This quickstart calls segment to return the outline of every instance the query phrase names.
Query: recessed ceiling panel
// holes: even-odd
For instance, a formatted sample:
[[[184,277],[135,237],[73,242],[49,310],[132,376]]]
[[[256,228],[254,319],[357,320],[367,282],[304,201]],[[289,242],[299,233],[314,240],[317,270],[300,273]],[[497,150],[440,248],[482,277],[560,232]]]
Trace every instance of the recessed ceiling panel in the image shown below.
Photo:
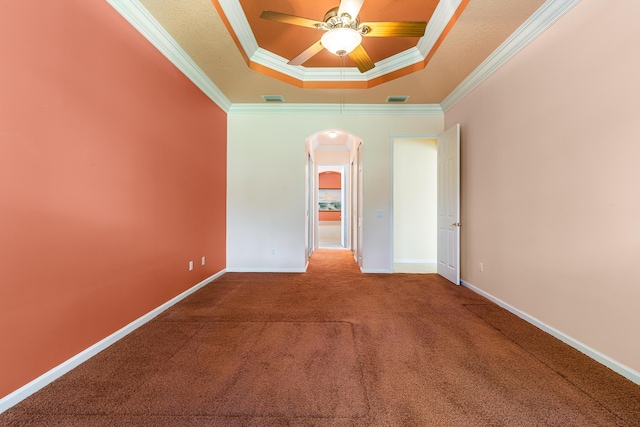
[[[220,12],[219,1],[235,3],[242,17],[243,10],[237,0],[126,0],[142,5],[172,38],[193,60],[202,71],[233,104],[266,104],[261,95],[278,94],[284,96],[285,104],[384,104],[388,96],[410,95],[407,104],[439,104],[525,21],[545,4],[545,0],[471,0],[462,9],[458,8],[456,14],[433,54],[415,70],[395,72],[358,86],[352,85],[318,85],[314,87],[296,82],[294,78],[283,79],[259,68],[239,46],[238,37],[231,28],[227,17]],[[282,11],[312,18],[323,14],[334,5],[328,1],[288,0],[241,0],[248,12],[247,20],[256,20],[264,9]],[[384,19],[382,11],[391,11],[390,19],[415,19],[414,7],[421,8],[430,1],[365,0],[361,15],[364,21]],[[289,25],[273,22],[277,26],[281,27],[285,33],[269,30],[263,37],[278,39],[282,46],[278,49],[286,49],[293,37],[286,32]],[[330,68],[309,66],[309,70],[320,70],[333,77],[333,82],[339,81],[343,68],[328,64]],[[300,42],[303,46],[316,41],[315,30],[308,28],[308,38]],[[371,56],[378,56],[377,49],[383,49],[386,40],[375,47],[366,46]],[[280,53],[294,55],[300,52],[293,48]],[[437,15],[429,17],[429,26],[437,20]],[[337,61],[335,55],[327,54],[327,60]],[[368,73],[378,72],[382,67],[378,66]]]
[[[259,18],[264,9],[321,21],[329,10],[338,6],[340,2],[333,0],[313,1],[241,0],[240,3],[259,46],[264,49],[289,60],[295,57],[322,37],[325,31]],[[365,0],[359,15],[360,22],[423,21],[428,23],[437,5],[437,0],[409,0],[405,1],[379,0]],[[372,60],[377,62],[416,46],[420,37],[365,37],[362,43]],[[304,67],[341,67],[340,58],[324,50],[305,63]],[[347,56],[344,66],[355,67],[353,63]]]

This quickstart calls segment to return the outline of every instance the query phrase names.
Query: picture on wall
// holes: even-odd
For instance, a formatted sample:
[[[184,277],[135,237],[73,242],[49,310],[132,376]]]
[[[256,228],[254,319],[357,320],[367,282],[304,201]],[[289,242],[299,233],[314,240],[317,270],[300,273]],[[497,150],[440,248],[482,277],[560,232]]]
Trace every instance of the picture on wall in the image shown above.
[[[319,198],[318,205],[319,211],[341,211],[341,189],[319,189]]]

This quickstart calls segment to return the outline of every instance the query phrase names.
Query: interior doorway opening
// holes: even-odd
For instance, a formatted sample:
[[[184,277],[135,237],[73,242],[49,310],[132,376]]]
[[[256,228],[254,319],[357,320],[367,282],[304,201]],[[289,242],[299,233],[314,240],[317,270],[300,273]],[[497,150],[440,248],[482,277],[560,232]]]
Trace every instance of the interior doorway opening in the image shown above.
[[[346,186],[344,184],[345,171],[346,166],[342,165],[336,166],[318,166],[318,247],[329,248],[346,248],[346,219],[343,211],[348,211],[345,201]]]
[[[393,271],[397,273],[437,273],[437,252],[438,248],[437,221],[437,180],[438,176],[437,137],[416,137],[414,138],[394,138],[393,144]]]
[[[351,249],[358,264],[362,269],[362,140],[355,135],[343,130],[329,129],[312,134],[306,141],[306,202],[306,232],[307,261],[314,249],[320,247]]]
[[[406,271],[411,272],[431,273],[433,268],[433,257],[435,253],[436,273],[459,286],[460,282],[460,125],[456,124],[440,134],[392,138],[392,191],[391,264],[393,272],[400,272],[410,266],[414,267],[418,264],[427,264],[428,271]],[[412,212],[402,207],[403,199],[411,204]],[[407,247],[416,244],[420,252],[408,252]],[[426,204],[417,204],[416,199],[426,196]],[[418,227],[425,228],[419,232]]]

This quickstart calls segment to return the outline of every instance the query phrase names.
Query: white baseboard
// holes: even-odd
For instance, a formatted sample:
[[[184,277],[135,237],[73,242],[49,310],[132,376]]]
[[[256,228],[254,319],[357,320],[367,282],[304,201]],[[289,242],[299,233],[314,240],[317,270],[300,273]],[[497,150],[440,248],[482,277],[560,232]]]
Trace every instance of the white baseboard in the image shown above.
[[[387,269],[368,269],[362,268],[361,271],[362,273],[379,274],[389,274],[393,273],[391,270]]]
[[[282,269],[276,268],[227,268],[226,272],[245,273],[302,273],[306,272],[306,268],[286,268]]]
[[[100,341],[57,366],[25,385],[6,396],[0,399],[0,414],[7,410],[81,364],[116,342],[157,316],[170,307],[224,274],[227,270],[222,270],[204,280],[153,310],[144,315]]]
[[[581,352],[640,386],[640,372],[634,370],[620,363],[563,333],[560,331],[521,311],[501,300],[463,280],[462,279],[461,284],[473,291],[481,295],[526,321]]]

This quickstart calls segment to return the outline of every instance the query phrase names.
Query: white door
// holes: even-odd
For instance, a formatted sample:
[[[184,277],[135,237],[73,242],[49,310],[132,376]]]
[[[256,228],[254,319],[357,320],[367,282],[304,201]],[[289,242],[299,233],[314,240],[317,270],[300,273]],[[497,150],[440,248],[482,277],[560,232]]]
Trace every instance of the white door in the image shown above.
[[[438,153],[438,240],[437,255],[438,259],[437,268],[438,274],[456,284],[460,284],[460,175],[460,125],[457,124],[439,136],[437,145]]]
[[[357,264],[362,270],[363,264],[363,157],[363,148],[361,142],[357,149],[357,201],[356,199],[357,207]]]
[[[306,252],[306,261],[308,262],[314,248],[313,236],[314,224],[314,215],[313,217],[314,210],[313,191],[315,183],[313,177],[313,163],[310,153],[308,156],[305,173],[307,178],[306,187],[306,222],[306,236],[305,240]]]

